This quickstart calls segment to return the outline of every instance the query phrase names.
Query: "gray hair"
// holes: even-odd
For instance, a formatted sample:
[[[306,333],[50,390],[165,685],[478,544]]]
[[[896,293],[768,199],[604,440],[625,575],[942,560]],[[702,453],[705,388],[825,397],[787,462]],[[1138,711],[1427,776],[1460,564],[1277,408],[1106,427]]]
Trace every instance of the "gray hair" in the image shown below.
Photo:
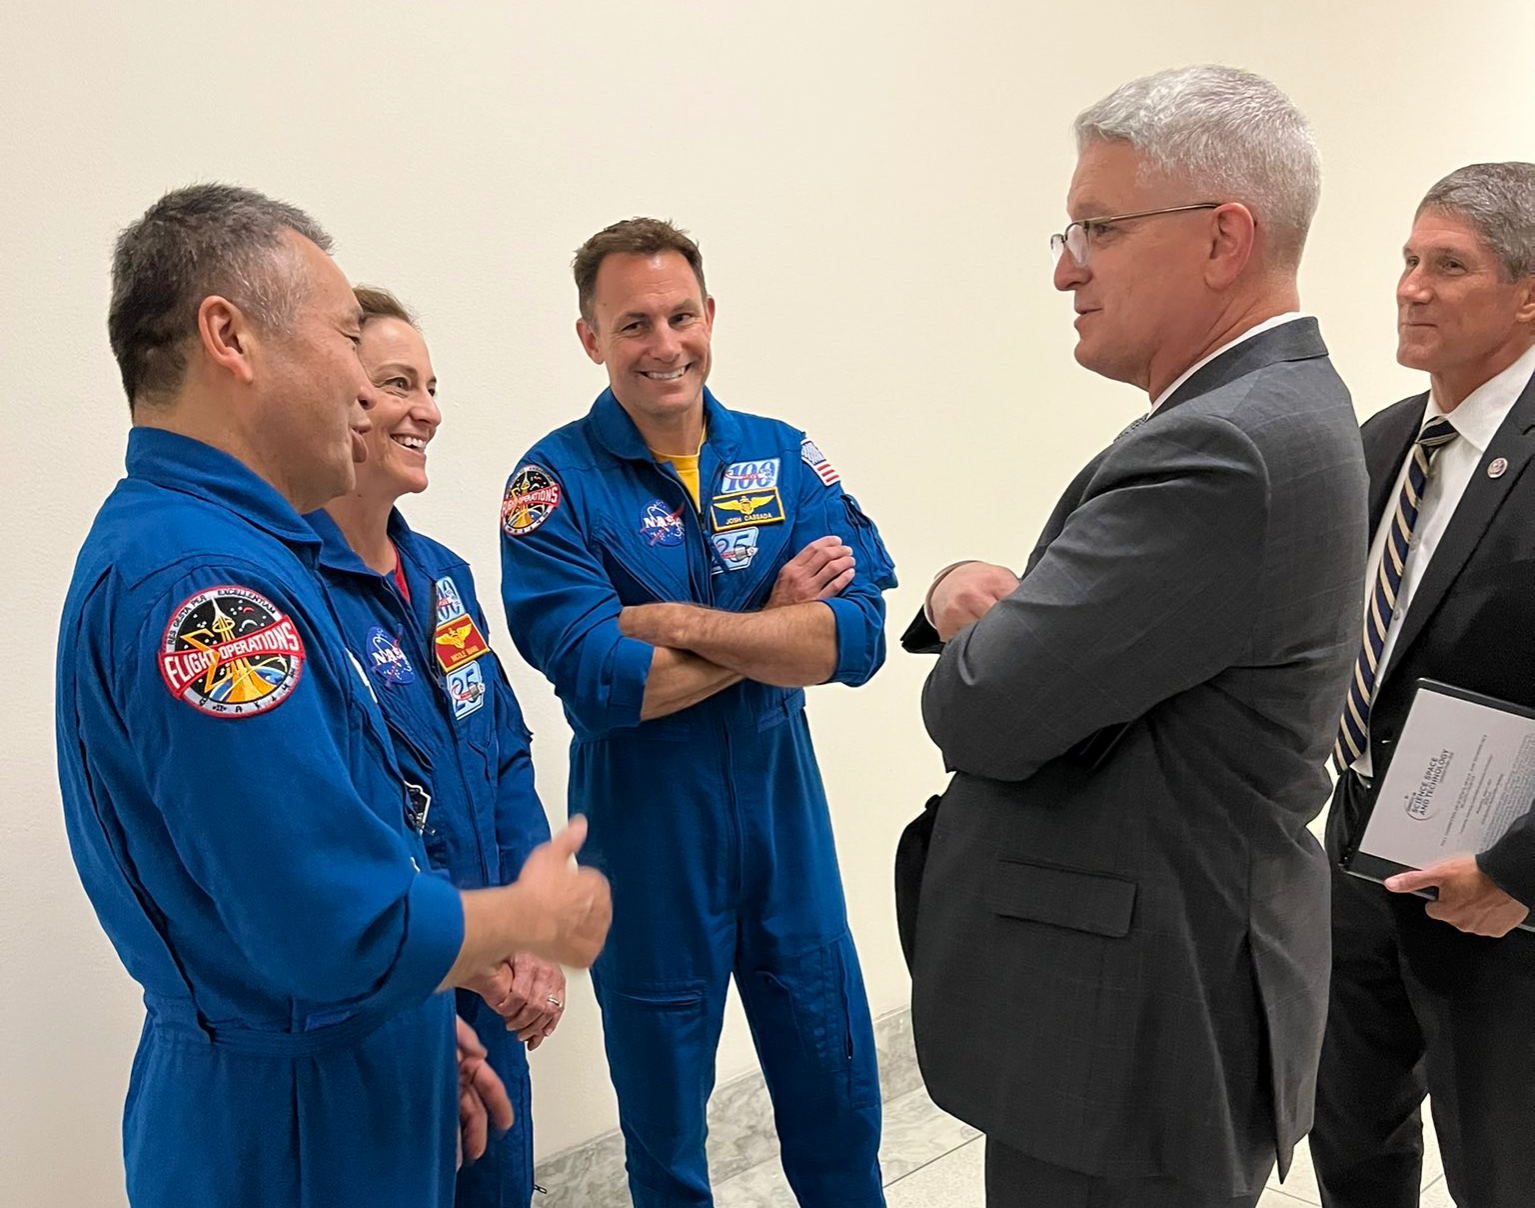
[[[236,304],[265,330],[286,331],[301,300],[302,286],[294,258],[286,253],[283,234],[290,229],[329,252],[331,238],[304,211],[251,190],[226,184],[210,183],[189,186],[165,194],[116,239],[107,332],[131,407],[146,399],[162,398],[179,388],[186,369],[186,342],[195,335],[198,310],[205,298],[217,294]]]
[[[1306,121],[1288,97],[1271,82],[1251,72],[1218,65],[1199,65],[1163,71],[1129,82],[1078,115],[1074,127],[1079,153],[1094,141],[1126,142],[1142,156],[1143,166],[1164,176],[1185,176],[1199,195],[1187,199],[1243,203],[1266,230],[1271,264],[1293,268],[1299,261],[1320,194],[1320,157]]]
[[[1418,207],[1417,214],[1432,210],[1459,217],[1475,230],[1493,251],[1506,279],[1513,282],[1535,273],[1535,163],[1512,162],[1470,164],[1451,173],[1432,186]]]

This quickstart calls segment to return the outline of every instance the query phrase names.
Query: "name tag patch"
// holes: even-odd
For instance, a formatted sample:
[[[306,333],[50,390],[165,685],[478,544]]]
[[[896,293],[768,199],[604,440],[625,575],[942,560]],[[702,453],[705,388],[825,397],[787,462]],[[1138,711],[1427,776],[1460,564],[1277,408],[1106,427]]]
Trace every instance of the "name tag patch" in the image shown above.
[[[475,660],[488,651],[489,647],[472,618],[464,614],[438,625],[434,634],[434,653],[443,672],[450,673]]]
[[[720,490],[726,493],[772,488],[778,485],[781,464],[779,457],[732,463],[727,466],[723,474]]]
[[[779,491],[775,488],[714,496],[710,503],[711,529],[717,533],[747,526],[782,522],[785,518]]]

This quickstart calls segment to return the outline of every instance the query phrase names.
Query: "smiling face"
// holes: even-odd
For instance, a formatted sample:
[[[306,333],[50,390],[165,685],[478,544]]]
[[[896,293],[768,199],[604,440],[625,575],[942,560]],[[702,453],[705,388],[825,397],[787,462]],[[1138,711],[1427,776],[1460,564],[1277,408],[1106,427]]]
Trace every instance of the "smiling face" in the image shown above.
[[[623,253],[608,255],[599,266],[591,301],[591,318],[578,321],[578,335],[590,359],[606,368],[615,397],[642,430],[673,427],[680,417],[701,409],[703,388],[711,366],[710,343],[714,310],[713,298],[706,298],[692,269],[678,252],[668,251],[649,256]]]
[[[372,427],[366,438],[367,454],[365,462],[357,468],[357,490],[362,494],[396,499],[403,494],[422,492],[427,486],[427,448],[442,419],[435,397],[436,379],[426,344],[418,331],[408,323],[392,317],[370,318],[362,330],[359,353],[362,365],[374,388],[375,403],[371,411]]]
[[[1399,344],[1397,358],[1401,365],[1430,372],[1439,391],[1441,406],[1454,406],[1473,390],[1513,363],[1535,341],[1535,277],[1511,282],[1505,278],[1495,253],[1473,227],[1453,214],[1428,209],[1418,216],[1403,250],[1404,266],[1397,290]]]
[[[258,387],[260,391],[260,420],[254,436],[262,463],[270,468],[275,486],[301,510],[312,509],[353,488],[356,463],[362,460],[371,424],[367,412],[373,393],[358,358],[360,311],[345,276],[326,253],[306,238],[288,231],[298,302],[288,328],[263,340]]]
[[[1078,338],[1074,356],[1081,365],[1104,376],[1148,389],[1155,377],[1173,378],[1197,358],[1191,352],[1206,321],[1210,298],[1203,277],[1213,211],[1191,210],[1092,227],[1085,266],[1068,252],[1061,255],[1053,278],[1056,289],[1072,292]],[[1139,153],[1126,142],[1090,142],[1082,151],[1068,191],[1067,208],[1071,221],[1189,205],[1202,200],[1188,184],[1158,176],[1142,178]],[[1172,364],[1184,361],[1170,373],[1156,371],[1158,363]]]

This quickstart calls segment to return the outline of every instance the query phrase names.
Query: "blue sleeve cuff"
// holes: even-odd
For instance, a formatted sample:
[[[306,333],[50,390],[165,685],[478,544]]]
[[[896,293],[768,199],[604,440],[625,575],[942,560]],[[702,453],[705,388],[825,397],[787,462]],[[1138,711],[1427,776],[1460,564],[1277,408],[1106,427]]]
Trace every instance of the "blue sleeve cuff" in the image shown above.
[[[883,609],[876,606],[871,620],[868,609],[855,600],[838,596],[821,601],[831,609],[835,620],[837,649],[836,668],[829,681],[857,686],[871,678],[884,660]]]
[[[464,928],[462,901],[459,892],[443,873],[423,872],[415,877],[406,897],[406,933],[395,967],[389,977],[390,987],[385,996],[403,1006],[428,999],[441,985],[457,958],[463,944]]]
[[[611,649],[605,666],[606,691],[598,693],[593,707],[570,709],[576,727],[590,736],[640,724],[642,706],[655,647],[632,638],[620,637]]]

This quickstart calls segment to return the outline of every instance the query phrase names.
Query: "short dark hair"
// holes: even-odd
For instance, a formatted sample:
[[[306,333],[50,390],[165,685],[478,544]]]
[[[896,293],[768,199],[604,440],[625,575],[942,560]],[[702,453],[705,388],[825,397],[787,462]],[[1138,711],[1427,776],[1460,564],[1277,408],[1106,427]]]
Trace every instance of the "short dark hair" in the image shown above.
[[[419,330],[417,318],[399,298],[388,290],[381,287],[358,285],[353,288],[353,293],[362,313],[361,324],[364,328],[372,320],[382,318],[393,318],[404,322],[411,327]]]
[[[331,238],[302,210],[243,187],[207,182],[168,192],[119,235],[114,251],[108,333],[130,405],[170,394],[180,386],[186,367],[185,343],[195,333],[198,310],[206,296],[227,297],[265,328],[281,331],[290,323],[300,292],[292,261],[282,255],[284,232],[291,230],[329,252]]]
[[[1505,280],[1513,282],[1535,273],[1535,164],[1517,161],[1470,164],[1451,173],[1431,187],[1418,208],[1419,216],[1427,209],[1457,216],[1477,231],[1494,253]]]
[[[572,263],[581,316],[590,324],[593,320],[591,304],[600,265],[610,254],[625,254],[652,256],[668,251],[679,253],[692,269],[702,293],[707,296],[701,250],[686,232],[663,220],[644,217],[635,217],[610,225],[588,239],[576,252]]]

